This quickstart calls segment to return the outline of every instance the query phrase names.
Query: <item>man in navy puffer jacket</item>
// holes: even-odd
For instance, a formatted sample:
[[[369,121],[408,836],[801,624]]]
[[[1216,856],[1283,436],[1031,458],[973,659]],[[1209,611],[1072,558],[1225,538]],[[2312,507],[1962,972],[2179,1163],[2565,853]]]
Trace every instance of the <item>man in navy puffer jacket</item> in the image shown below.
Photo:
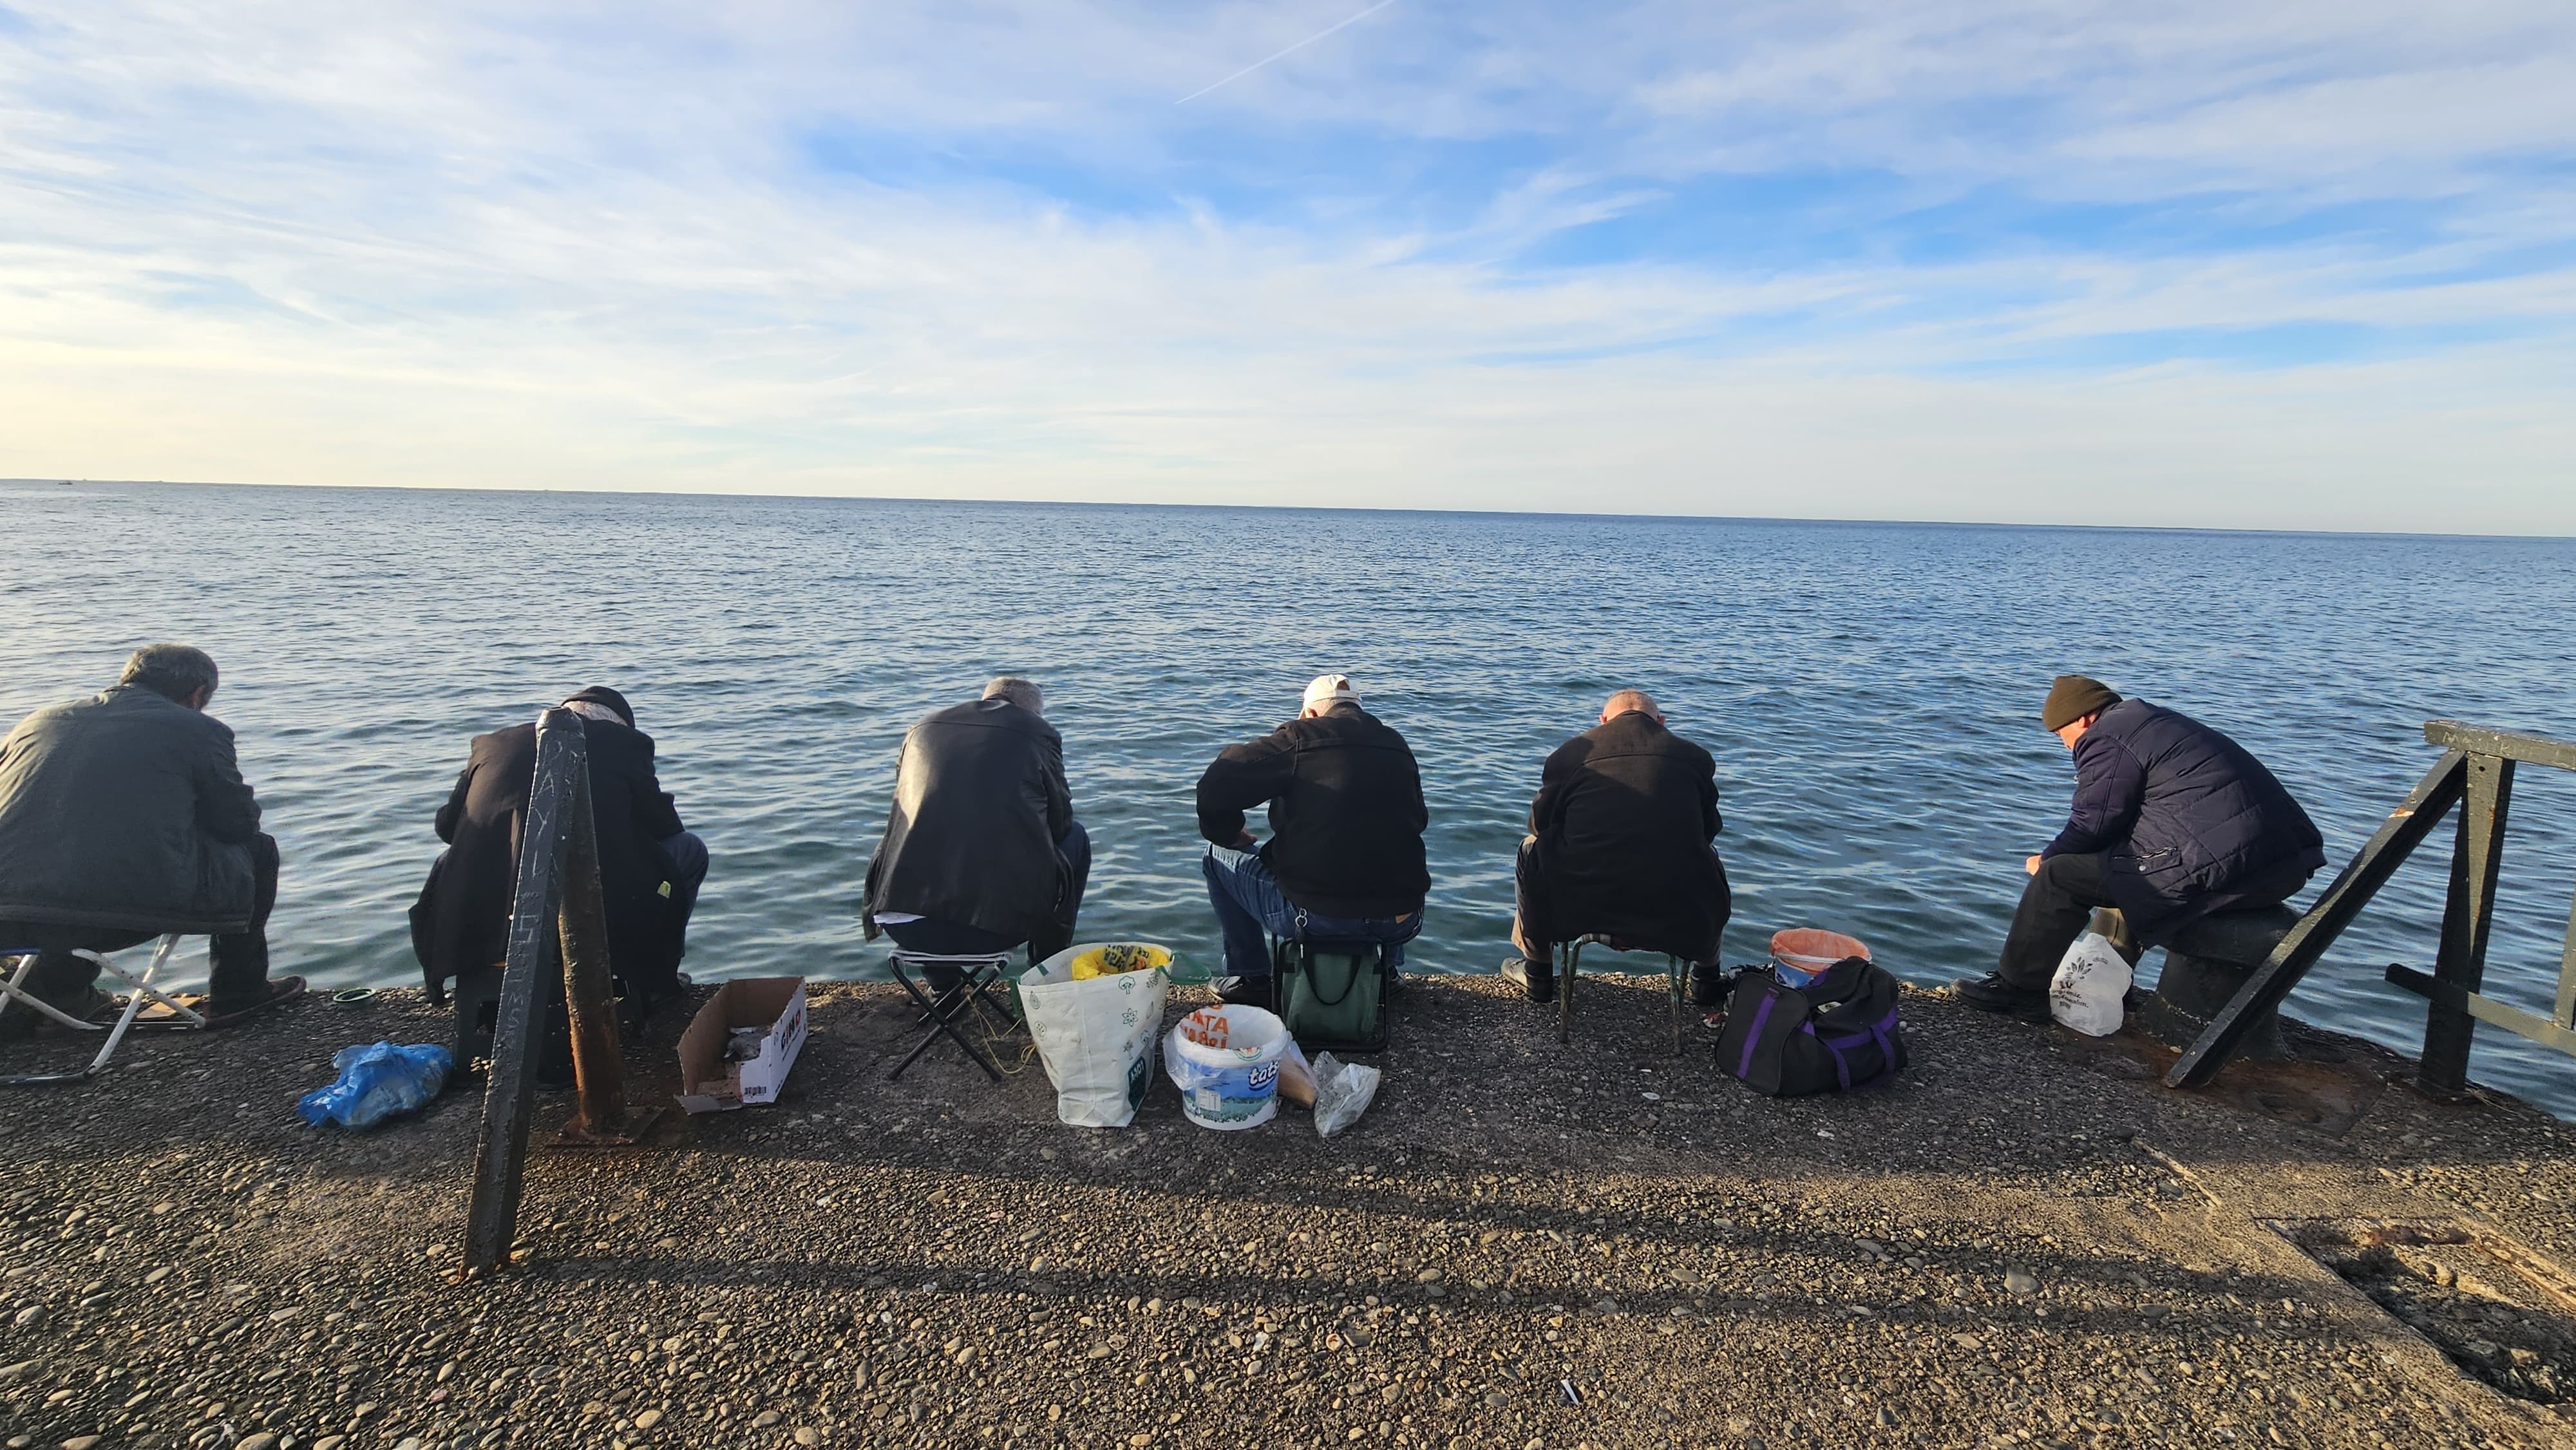
[[[2178,712],[2122,696],[2088,676],[2057,677],[2043,707],[2042,722],[2072,751],[2077,777],[2070,819],[2054,841],[2024,864],[2030,876],[1995,974],[1958,983],[1962,998],[1973,1006],[2039,1021],[2049,1017],[2047,987],[2058,963],[2098,907],[2116,907],[2126,928],[2115,943],[2131,961],[2192,920],[2213,912],[2275,905],[2295,894],[2325,861],[2320,832],[2270,771],[2226,735]]]

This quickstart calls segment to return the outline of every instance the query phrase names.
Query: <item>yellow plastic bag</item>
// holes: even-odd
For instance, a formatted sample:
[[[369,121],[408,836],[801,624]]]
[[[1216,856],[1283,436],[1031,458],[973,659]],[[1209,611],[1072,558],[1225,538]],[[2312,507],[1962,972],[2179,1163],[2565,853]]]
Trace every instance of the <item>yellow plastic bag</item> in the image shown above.
[[[1113,943],[1093,948],[1076,956],[1070,965],[1070,979],[1076,981],[1170,966],[1173,959],[1169,949],[1149,944]]]

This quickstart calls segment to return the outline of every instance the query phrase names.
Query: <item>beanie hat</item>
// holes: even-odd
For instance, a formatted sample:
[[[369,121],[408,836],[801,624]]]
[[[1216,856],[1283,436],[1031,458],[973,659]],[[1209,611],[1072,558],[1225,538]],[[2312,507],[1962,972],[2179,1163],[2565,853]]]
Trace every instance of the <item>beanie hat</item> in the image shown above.
[[[623,695],[609,687],[590,686],[572,695],[562,702],[565,706],[585,702],[599,704],[615,712],[630,729],[634,726],[634,716],[631,708]]]
[[[2054,732],[2090,714],[2095,714],[2119,703],[2123,697],[2098,680],[2082,675],[2064,675],[2055,678],[2043,704],[2041,718],[2044,728]]]

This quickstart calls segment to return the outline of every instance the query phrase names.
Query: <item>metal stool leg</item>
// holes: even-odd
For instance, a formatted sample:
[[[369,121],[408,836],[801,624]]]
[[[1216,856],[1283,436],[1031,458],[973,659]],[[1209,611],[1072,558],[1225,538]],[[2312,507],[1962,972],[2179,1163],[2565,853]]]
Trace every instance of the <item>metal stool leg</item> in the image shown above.
[[[1560,1045],[1570,1042],[1570,1030],[1574,1015],[1574,991],[1579,968],[1579,958],[1582,943],[1578,940],[1566,943],[1562,949],[1564,965],[1558,986],[1560,1011]]]
[[[1673,1036],[1673,1055],[1678,1056],[1684,1052],[1684,1006],[1691,966],[1679,958],[1668,954],[1668,983]]]
[[[960,1046],[997,1084],[1003,1076],[986,1055],[954,1025],[953,1016],[967,1004],[964,1000],[967,983],[981,980],[975,973],[966,973],[958,986],[950,988],[933,999],[906,972],[902,957],[893,959],[892,968],[895,977],[928,1018],[932,1029],[889,1074],[889,1081],[897,1079],[943,1034]]]

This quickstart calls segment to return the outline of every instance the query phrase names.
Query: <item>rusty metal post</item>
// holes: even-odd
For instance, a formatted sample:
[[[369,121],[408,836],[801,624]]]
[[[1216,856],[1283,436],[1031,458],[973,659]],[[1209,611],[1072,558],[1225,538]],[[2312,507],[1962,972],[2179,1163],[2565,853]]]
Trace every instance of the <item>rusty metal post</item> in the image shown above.
[[[563,818],[572,807],[588,818],[586,744],[577,714],[553,708],[542,713],[537,723],[537,756],[528,809],[522,827],[517,879],[469,1209],[464,1261],[469,1272],[490,1273],[506,1264],[514,1237],[533,1100],[535,1060],[540,1041],[538,989],[554,942],[567,840]]]
[[[2501,865],[2503,841],[2509,817],[2514,761],[2494,755],[2468,755],[2466,789],[2458,823],[2434,979],[2473,994],[2481,988]],[[2418,1083],[2428,1094],[2452,1094],[2463,1090],[2476,1021],[2462,1000],[2446,993],[2431,997]]]
[[[625,1093],[622,1049],[618,1034],[594,809],[588,785],[585,753],[579,804],[563,813],[567,842],[558,923],[577,1095],[577,1113],[556,1137],[559,1146],[614,1146],[634,1143],[659,1114],[631,1117]]]

